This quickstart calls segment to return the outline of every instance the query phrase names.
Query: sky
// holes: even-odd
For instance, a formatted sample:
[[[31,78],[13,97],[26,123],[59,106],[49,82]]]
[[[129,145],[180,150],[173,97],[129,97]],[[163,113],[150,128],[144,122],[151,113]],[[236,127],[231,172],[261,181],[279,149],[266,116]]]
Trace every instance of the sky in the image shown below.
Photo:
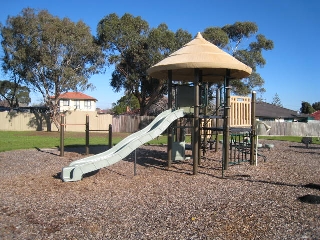
[[[96,36],[96,28],[99,21],[104,17],[114,12],[120,17],[125,13],[129,13],[136,17],[139,16],[144,20],[148,22],[150,27],[156,27],[162,23],[166,23],[169,29],[174,32],[180,28],[189,32],[194,36],[208,27],[221,27],[227,24],[232,24],[238,21],[248,21],[255,22],[259,28],[258,32],[274,42],[274,49],[270,51],[263,51],[263,55],[266,60],[266,65],[257,71],[265,81],[266,94],[256,96],[271,104],[277,93],[284,108],[299,111],[302,100],[311,103],[320,102],[320,63],[319,59],[320,53],[319,43],[320,35],[320,0],[223,0],[199,0],[195,1],[189,0],[163,0],[159,1],[131,0],[94,0],[90,1],[78,0],[57,0],[53,1],[33,0],[10,0],[1,2],[0,15],[0,22],[4,25],[8,16],[17,16],[23,8],[29,7],[39,10],[46,9],[54,16],[70,18],[74,22],[82,20],[91,28],[92,34]],[[97,88],[84,92],[97,99],[97,107],[104,109],[108,108],[123,96],[123,92],[117,93],[113,92],[110,83],[112,67],[103,74],[93,76],[88,80]],[[32,94],[32,103],[36,104],[42,101],[41,96]],[[0,71],[0,79],[5,79],[4,74]]]

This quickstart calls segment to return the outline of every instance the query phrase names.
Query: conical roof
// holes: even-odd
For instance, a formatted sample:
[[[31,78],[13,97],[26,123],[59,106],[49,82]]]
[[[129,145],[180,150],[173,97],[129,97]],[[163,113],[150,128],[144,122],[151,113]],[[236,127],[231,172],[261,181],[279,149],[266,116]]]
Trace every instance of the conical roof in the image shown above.
[[[172,70],[173,80],[182,81],[194,81],[194,69],[198,68],[198,69],[202,70],[202,80],[205,82],[218,82],[223,81],[226,74],[226,69],[230,69],[230,78],[240,79],[248,76],[252,73],[252,69],[235,58],[208,41],[204,39],[200,33],[198,33],[195,39],[194,39],[172,54],[147,70],[147,73],[154,78],[165,79],[168,77],[168,70]]]

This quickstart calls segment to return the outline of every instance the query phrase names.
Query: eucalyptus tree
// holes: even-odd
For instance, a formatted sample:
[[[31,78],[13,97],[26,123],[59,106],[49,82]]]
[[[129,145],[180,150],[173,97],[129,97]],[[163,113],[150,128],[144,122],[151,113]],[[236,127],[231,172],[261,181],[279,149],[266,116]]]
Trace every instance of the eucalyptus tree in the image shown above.
[[[148,76],[146,71],[151,66],[164,58],[187,42],[191,40],[191,34],[180,29],[175,33],[169,30],[166,24],[161,24],[156,28],[150,28],[148,23],[140,17],[135,17],[127,13],[120,17],[113,13],[105,17],[98,23],[97,32],[99,41],[106,54],[109,66],[114,66],[110,84],[115,91],[124,90],[127,95],[133,94],[138,100],[140,107],[140,115],[146,115],[151,105],[161,99],[167,91],[166,79],[155,79]]]
[[[19,84],[19,79],[15,78],[11,80],[12,81],[6,80],[0,81],[0,99],[2,98],[7,104],[11,108],[19,107],[22,104],[28,105],[31,101],[30,95],[30,90],[25,86],[23,86]]]
[[[93,86],[88,81],[91,75],[98,73],[103,69],[104,63],[104,55],[100,46],[92,35],[88,26],[83,21],[73,22],[68,18],[61,19],[52,15],[46,10],[35,11],[34,9],[26,8],[17,16],[7,18],[6,25],[1,26],[1,43],[4,54],[2,58],[2,68],[6,74],[14,74],[21,78],[25,84],[33,90],[42,94],[44,102],[50,107],[53,121],[58,125],[59,114],[57,101],[60,94],[69,90],[76,91],[87,89]]]
[[[264,86],[264,80],[258,72],[258,67],[262,68],[267,63],[263,56],[263,51],[272,50],[274,46],[273,41],[268,39],[263,35],[258,32],[258,26],[252,22],[236,22],[230,26],[229,24],[222,27],[209,27],[204,30],[203,37],[227,52],[239,60],[252,68],[252,74],[248,77],[240,81],[231,81],[232,89],[233,92],[240,95],[248,95],[253,89],[261,93],[265,92]]]

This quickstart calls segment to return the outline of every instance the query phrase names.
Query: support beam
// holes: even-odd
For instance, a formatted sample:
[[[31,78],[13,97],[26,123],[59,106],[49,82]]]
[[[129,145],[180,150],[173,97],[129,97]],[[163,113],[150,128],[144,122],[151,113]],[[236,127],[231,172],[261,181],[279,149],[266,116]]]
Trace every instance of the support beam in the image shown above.
[[[171,167],[172,159],[172,148],[173,138],[172,129],[171,125],[170,125],[167,130],[168,131],[167,152],[168,155],[167,166],[169,168]],[[169,70],[168,73],[168,109],[171,109],[172,107],[172,70]]]
[[[223,138],[223,170],[227,170],[229,162],[229,154],[230,134],[230,94],[231,90],[230,83],[230,70],[228,69],[227,68],[226,73],[224,85],[225,89],[224,106],[224,119]]]
[[[195,69],[194,72],[194,125],[193,132],[194,130],[193,143],[193,174],[196,175],[198,171],[199,155],[199,140],[200,136],[199,121],[199,84],[200,86],[199,77],[199,69]]]
[[[202,104],[201,99],[201,93],[200,89],[203,84],[202,75],[202,70],[199,70],[198,73],[198,80],[199,78],[198,85],[198,107],[198,117],[199,117],[200,113],[200,108]],[[198,127],[199,127],[198,132],[199,132],[198,137],[198,165],[201,165],[201,132],[200,127],[202,119],[201,118],[198,118]]]
[[[218,112],[220,107],[220,89],[222,87],[219,87],[218,89],[217,87],[216,94],[216,110],[215,108],[216,114],[214,114],[218,116]],[[219,151],[218,150],[218,131],[216,131],[215,134],[215,152]],[[215,121],[215,127],[218,128],[219,126],[219,121],[218,123],[219,119],[217,118],[215,119],[216,123]]]
[[[251,135],[250,144],[251,142],[250,149],[250,164],[252,165],[256,165],[256,156],[255,152],[256,136],[256,117],[255,119],[256,111],[256,92],[254,91],[252,92],[251,107]]]

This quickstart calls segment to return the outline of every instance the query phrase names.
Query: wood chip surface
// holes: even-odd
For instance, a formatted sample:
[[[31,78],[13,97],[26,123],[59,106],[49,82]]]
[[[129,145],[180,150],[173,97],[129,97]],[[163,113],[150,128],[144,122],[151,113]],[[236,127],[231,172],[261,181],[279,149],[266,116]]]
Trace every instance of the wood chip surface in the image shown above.
[[[60,158],[58,149],[23,150],[4,152],[0,153],[0,239],[184,239],[320,239],[320,145],[310,145],[308,149],[301,143],[260,140],[262,144],[271,143],[275,146],[270,151],[264,147],[259,152],[267,157],[266,162],[259,156],[257,166],[252,166],[247,162],[230,166],[222,179],[221,160],[221,148],[219,152],[209,151],[201,161],[197,175],[193,175],[192,159],[173,163],[169,170],[166,166],[167,155],[165,146],[143,146],[137,150],[137,175],[134,177],[134,163],[133,154],[114,165],[100,170],[78,182],[62,182],[59,176],[61,169],[74,160],[84,158],[83,154],[74,149],[65,149],[65,156]],[[96,153],[102,149],[90,149]]]

